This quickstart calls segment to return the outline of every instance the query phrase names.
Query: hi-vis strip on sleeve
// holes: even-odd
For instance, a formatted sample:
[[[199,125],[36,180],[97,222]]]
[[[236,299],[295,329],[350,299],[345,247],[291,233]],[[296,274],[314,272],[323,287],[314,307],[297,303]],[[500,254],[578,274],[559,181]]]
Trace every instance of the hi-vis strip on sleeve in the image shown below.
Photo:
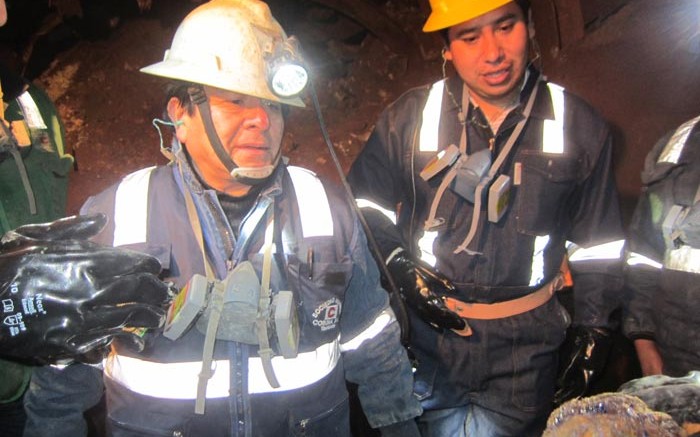
[[[341,340],[340,350],[344,352],[358,349],[362,344],[362,343],[375,337],[396,318],[394,314],[389,308],[380,313],[371,325],[365,330],[348,341],[344,343],[342,337]]]
[[[582,247],[568,241],[566,245],[570,263],[580,262],[584,261],[601,260],[621,259],[622,257],[625,240],[618,240],[586,248]]]
[[[333,236],[333,221],[331,211],[325,189],[314,173],[299,167],[288,166],[288,170],[292,180],[296,194],[302,226],[303,238],[319,236]]]
[[[369,200],[360,198],[361,199],[356,199],[356,203],[359,208],[369,208],[374,209],[380,212],[384,215],[391,220],[391,221],[395,226],[397,219],[395,212],[389,210],[380,206],[380,205]]]
[[[656,269],[660,269],[664,266],[662,264],[656,261],[641,254],[634,252],[629,252],[626,260],[626,264],[630,266],[645,265]]]
[[[125,177],[117,188],[115,204],[114,220],[115,224],[113,246],[121,246],[145,242],[147,235],[147,224],[148,191],[151,173],[155,167],[149,167],[133,173]]]
[[[420,250],[420,258],[425,262],[431,266],[435,267],[437,261],[436,257],[433,252],[433,247],[435,239],[439,236],[437,231],[424,231],[423,235],[420,238],[417,243]]]

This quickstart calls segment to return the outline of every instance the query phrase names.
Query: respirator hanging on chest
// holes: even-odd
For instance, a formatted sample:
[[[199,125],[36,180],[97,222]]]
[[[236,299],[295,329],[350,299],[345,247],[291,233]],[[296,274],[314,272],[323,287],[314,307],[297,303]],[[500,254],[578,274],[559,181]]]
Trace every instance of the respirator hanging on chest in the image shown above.
[[[511,183],[510,178],[506,175],[499,175],[492,184],[488,174],[492,167],[492,152],[488,149],[483,149],[470,155],[462,154],[454,144],[439,152],[423,169],[419,174],[426,182],[449,167],[443,181],[455,194],[473,204],[477,203],[477,195],[482,196],[487,195],[488,220],[494,223],[498,223],[505,213],[509,204]],[[485,185],[479,190],[479,185]],[[483,201],[483,197],[478,200]]]
[[[211,281],[199,274],[194,275],[174,300],[168,312],[164,333],[164,337],[174,340],[180,337],[193,325],[204,335],[210,320],[215,315],[220,318],[216,332],[216,339],[259,346],[261,334],[265,335],[275,347],[277,353],[289,359],[297,356],[299,336],[299,326],[294,296],[291,291],[280,291],[271,296],[261,296],[261,283],[251,262],[246,261],[238,264],[224,280]],[[261,316],[265,318],[266,333],[261,333],[258,320]],[[215,303],[217,294],[223,298],[220,306]]]
[[[469,202],[474,203],[475,199],[476,188],[487,174],[492,164],[491,157],[491,153],[489,149],[484,149],[470,155],[462,155],[457,161],[454,166],[455,175],[449,187],[454,192]]]

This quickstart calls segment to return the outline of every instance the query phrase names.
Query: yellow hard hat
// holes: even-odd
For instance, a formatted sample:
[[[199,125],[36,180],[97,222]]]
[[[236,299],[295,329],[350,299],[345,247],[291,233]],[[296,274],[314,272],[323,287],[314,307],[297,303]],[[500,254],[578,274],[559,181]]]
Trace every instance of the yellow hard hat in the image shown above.
[[[423,28],[424,33],[448,28],[455,25],[477,17],[500,7],[514,0],[430,0],[431,12]]]

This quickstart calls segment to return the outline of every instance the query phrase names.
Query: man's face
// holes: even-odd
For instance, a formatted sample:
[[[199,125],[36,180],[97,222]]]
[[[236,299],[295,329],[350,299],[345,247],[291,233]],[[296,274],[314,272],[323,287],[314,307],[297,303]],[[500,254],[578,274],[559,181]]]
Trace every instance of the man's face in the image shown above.
[[[222,145],[237,166],[258,168],[273,164],[280,151],[284,125],[281,105],[255,97],[205,86],[206,93],[209,98],[212,119]],[[198,109],[191,116],[184,112],[182,118],[185,137],[178,137],[186,146],[203,179],[214,188],[227,193],[231,186],[237,186],[227,170],[216,155],[210,143]],[[178,135],[180,135],[182,128],[178,128]]]
[[[446,59],[452,61],[457,72],[467,85],[476,99],[492,104],[510,103],[519,93],[519,87],[527,67],[528,51],[528,28],[522,11],[516,3],[512,2],[497,9],[470,20],[451,27],[448,32],[449,47],[445,54]]]

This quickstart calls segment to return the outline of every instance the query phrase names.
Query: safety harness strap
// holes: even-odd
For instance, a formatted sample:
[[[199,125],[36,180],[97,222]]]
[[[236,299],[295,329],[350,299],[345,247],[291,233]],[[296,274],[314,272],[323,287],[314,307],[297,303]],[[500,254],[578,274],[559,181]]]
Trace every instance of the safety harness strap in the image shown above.
[[[481,303],[467,303],[451,297],[446,297],[445,302],[446,306],[461,317],[467,319],[490,320],[510,317],[530,311],[548,302],[555,292],[562,288],[564,284],[564,280],[563,276],[560,272],[554,279],[538,290],[522,297],[506,301],[489,304]]]

